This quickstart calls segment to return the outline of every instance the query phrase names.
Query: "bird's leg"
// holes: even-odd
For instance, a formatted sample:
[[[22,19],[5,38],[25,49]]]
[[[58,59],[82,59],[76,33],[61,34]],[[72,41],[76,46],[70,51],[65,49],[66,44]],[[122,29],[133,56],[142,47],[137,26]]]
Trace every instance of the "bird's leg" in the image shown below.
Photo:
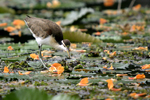
[[[42,59],[41,51],[42,45],[40,45],[39,48],[39,58],[44,67],[44,68],[48,69],[44,63]]]

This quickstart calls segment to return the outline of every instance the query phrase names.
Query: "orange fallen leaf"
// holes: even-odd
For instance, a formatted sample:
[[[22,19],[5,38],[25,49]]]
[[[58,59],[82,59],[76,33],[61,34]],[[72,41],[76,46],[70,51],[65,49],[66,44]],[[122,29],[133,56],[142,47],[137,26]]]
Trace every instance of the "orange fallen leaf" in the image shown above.
[[[56,69],[60,66],[62,65],[58,63],[53,63],[51,66],[55,67]]]
[[[26,75],[29,75],[31,72],[32,71],[28,71],[22,74]]]
[[[9,26],[3,29],[7,31],[9,32],[13,32],[12,31],[16,30],[16,28]]]
[[[108,53],[106,54],[110,54],[109,50],[105,50],[103,51]]]
[[[124,32],[121,34],[125,36],[129,34],[130,33]]]
[[[114,99],[106,98],[108,99],[104,99],[107,100],[112,100]]]
[[[82,42],[82,45],[86,45],[86,46],[90,47],[92,43],[90,42]]]
[[[136,47],[138,48],[134,48],[134,50],[139,50],[148,51],[148,48],[146,47]]]
[[[54,65],[53,63],[49,69],[50,72],[60,74],[64,72],[64,68],[65,67],[61,66],[62,65],[58,63],[54,63]]]
[[[35,54],[30,54],[30,57],[34,59],[39,59],[39,56]]]
[[[143,74],[138,74],[137,76],[136,74],[136,79],[144,79],[145,77],[145,75]]]
[[[27,75],[31,73],[31,71],[28,71],[24,73],[22,73],[19,71],[18,70],[19,75]]]
[[[110,68],[107,69],[112,70],[114,69],[112,65],[112,63]]]
[[[8,46],[7,49],[8,50],[13,50],[12,46]]]
[[[109,53],[109,57],[117,56],[116,55],[116,51],[112,52],[114,53]]]
[[[88,81],[89,83],[88,78],[84,78],[76,85],[83,86],[88,86],[89,84],[88,85]]]
[[[57,0],[53,0],[52,3],[53,7],[56,7],[60,5],[61,3]]]
[[[18,26],[24,26],[25,24],[25,22],[23,20],[17,19],[13,21],[13,25]]]
[[[72,43],[71,44],[71,48],[76,49],[77,45],[78,44]]]
[[[140,67],[142,67],[142,69],[150,69],[150,64],[146,64]]]
[[[117,89],[115,88],[110,89],[113,91],[121,91],[121,88]]]
[[[128,77],[128,79],[132,79],[131,80],[135,79],[135,77]]]
[[[129,76],[126,74],[116,74],[116,76],[122,77],[123,76]]]
[[[47,7],[48,8],[49,8],[53,5],[49,2],[48,1],[46,5]]]
[[[101,35],[101,32],[96,32],[95,35],[97,35],[97,36]]]
[[[103,3],[105,7],[109,7],[114,5],[114,0],[104,0],[104,2]]]
[[[102,18],[100,18],[99,21],[100,24],[103,24],[107,22],[107,20]]]
[[[60,74],[64,72],[64,67],[60,66],[57,68],[57,74]]]
[[[141,4],[138,4],[132,8],[134,11],[138,11],[141,7]]]
[[[8,26],[7,25],[7,23],[0,23],[0,27]]]
[[[128,77],[128,79],[144,79],[145,77],[145,75],[143,74],[139,74],[134,77]]]
[[[114,85],[112,79],[108,79],[105,81],[109,84],[107,85],[109,90],[111,90],[112,89]]]
[[[3,73],[8,73],[9,71],[8,67],[5,66],[4,69]]]
[[[19,75],[24,75],[19,71],[18,71]]]
[[[139,97],[145,97],[147,93],[142,93],[138,94],[136,93],[132,93],[128,95],[135,99],[137,99]]]
[[[102,67],[104,68],[102,69],[108,69],[106,65]]]

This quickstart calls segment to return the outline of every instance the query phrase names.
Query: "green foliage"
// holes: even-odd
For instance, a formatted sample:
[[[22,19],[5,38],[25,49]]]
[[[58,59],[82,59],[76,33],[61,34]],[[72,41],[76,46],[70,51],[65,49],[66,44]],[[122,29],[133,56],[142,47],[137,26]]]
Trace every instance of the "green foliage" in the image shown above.
[[[51,100],[52,96],[47,94],[46,92],[41,90],[35,89],[26,88],[22,88],[20,89],[15,91],[9,94],[4,97],[4,100]]]
[[[69,25],[74,23],[77,22],[85,17],[89,14],[94,12],[94,10],[90,8],[82,8],[79,12],[75,11],[70,12],[70,14],[68,14],[68,15],[63,21],[62,19],[61,25]]]
[[[103,42],[101,40],[94,37],[88,34],[80,32],[76,32],[64,31],[64,33],[63,34],[65,39],[68,39],[72,42],[88,42],[99,43]]]
[[[8,13],[15,14],[15,11],[13,9],[1,6],[0,7],[0,13]]]
[[[61,94],[55,96],[49,95],[43,90],[36,89],[34,88],[35,89],[31,88],[22,88],[18,90],[16,90],[13,92],[7,95],[2,99],[5,100],[80,100],[80,98],[76,95]]]

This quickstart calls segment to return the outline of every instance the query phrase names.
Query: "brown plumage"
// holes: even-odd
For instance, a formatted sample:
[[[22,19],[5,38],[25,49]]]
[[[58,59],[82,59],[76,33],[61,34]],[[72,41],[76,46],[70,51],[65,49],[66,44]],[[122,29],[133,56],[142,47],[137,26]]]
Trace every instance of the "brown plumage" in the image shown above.
[[[40,37],[44,38],[43,39],[49,36],[50,35],[52,35],[59,44],[63,44],[60,42],[63,40],[63,36],[61,28],[54,22],[51,21],[47,19],[38,18],[34,17],[27,16],[25,19],[26,23],[27,21],[28,26],[32,31],[35,35],[35,36]]]
[[[61,28],[54,22],[51,21],[47,19],[38,18],[34,17],[31,17],[27,15],[26,19],[25,17],[25,22],[29,29],[31,33],[32,33],[36,40],[38,44],[39,50],[39,58],[44,67],[48,69],[44,63],[42,59],[41,51],[42,49],[42,45],[49,45],[55,48],[56,49],[58,49],[63,50],[67,52],[70,59],[69,46],[70,48],[70,41],[68,39],[64,40],[63,41],[63,36]]]

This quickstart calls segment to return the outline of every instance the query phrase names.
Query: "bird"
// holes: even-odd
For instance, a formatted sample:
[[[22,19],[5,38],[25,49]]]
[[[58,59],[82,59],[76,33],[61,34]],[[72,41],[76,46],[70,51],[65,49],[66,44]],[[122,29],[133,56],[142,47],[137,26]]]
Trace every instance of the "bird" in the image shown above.
[[[32,17],[28,15],[25,16],[27,16],[24,20],[25,23],[28,28],[32,34],[36,41],[38,45],[39,49],[39,59],[44,67],[48,69],[44,63],[42,59],[41,51],[42,49],[42,45],[48,45],[58,50],[63,50],[67,52],[68,54],[69,59],[70,57],[70,51],[69,53],[70,44],[71,44],[69,40],[68,39],[64,39],[63,41],[63,34],[60,26],[59,26],[54,22],[50,20],[41,18],[33,17]]]

